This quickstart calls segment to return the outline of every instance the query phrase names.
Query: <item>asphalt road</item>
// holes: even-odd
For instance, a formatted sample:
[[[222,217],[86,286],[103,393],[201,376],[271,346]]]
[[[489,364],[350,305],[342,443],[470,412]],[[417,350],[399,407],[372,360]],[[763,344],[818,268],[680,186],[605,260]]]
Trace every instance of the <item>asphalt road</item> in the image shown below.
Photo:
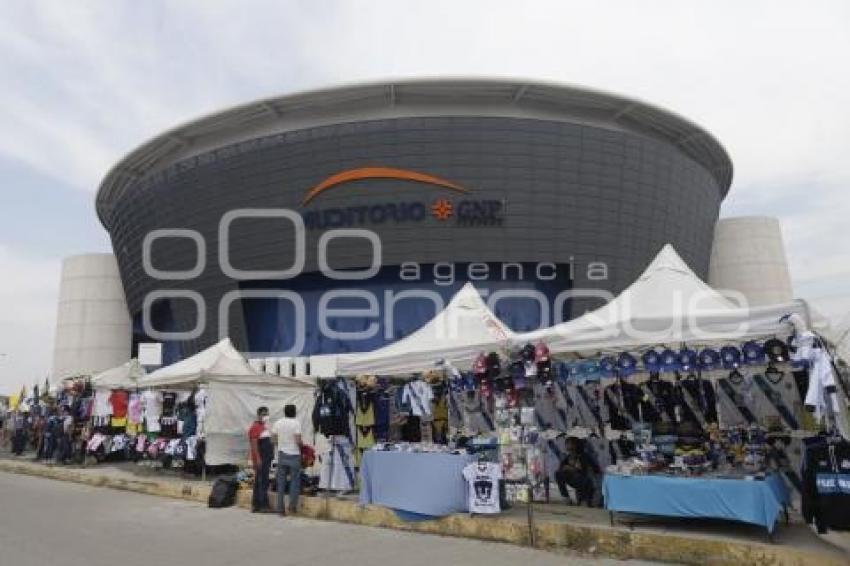
[[[291,517],[283,518],[272,515],[254,515],[242,509],[211,510],[199,504],[25,476],[0,473],[0,563],[18,566],[43,566],[50,563],[68,566],[140,566],[186,564],[203,564],[207,566],[244,566],[250,564],[298,565],[343,564],[453,565],[460,564],[495,566],[520,564],[524,566],[614,564],[623,562],[564,556],[508,545],[409,533]]]

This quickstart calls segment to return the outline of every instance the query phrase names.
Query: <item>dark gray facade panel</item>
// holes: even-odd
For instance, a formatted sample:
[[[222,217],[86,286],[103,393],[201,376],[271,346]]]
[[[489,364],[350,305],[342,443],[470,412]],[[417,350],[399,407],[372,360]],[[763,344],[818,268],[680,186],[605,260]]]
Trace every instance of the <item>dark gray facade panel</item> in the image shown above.
[[[541,120],[505,118],[448,117],[444,118],[403,118],[344,124],[285,134],[215,151],[138,180],[112,208],[108,219],[131,313],[139,312],[146,293],[163,288],[188,288],[198,291],[208,300],[208,321],[216,320],[219,297],[237,286],[223,275],[218,264],[218,226],[222,215],[231,210],[246,208],[288,208],[300,212],[387,203],[480,200],[498,200],[507,207],[502,227],[468,227],[429,218],[419,223],[363,224],[380,235],[383,246],[383,264],[490,261],[576,263],[576,287],[592,285],[617,293],[633,281],[665,243],[671,243],[701,278],[706,278],[714,227],[724,192],[713,175],[675,146],[633,133]],[[202,233],[207,247],[206,269],[198,279],[183,282],[157,281],[143,273],[141,244],[146,233],[159,228],[188,228]],[[278,270],[292,263],[291,226],[280,220],[242,220],[233,224],[230,248],[235,268]],[[414,170],[444,178],[471,190],[468,196],[413,182],[390,180],[358,180],[328,191],[303,208],[300,203],[306,192],[327,177],[349,168],[380,166]],[[153,263],[160,270],[185,270],[195,265],[194,243],[162,240],[153,249]],[[362,268],[372,259],[367,245],[336,243],[331,258],[335,268]],[[609,281],[588,283],[584,276],[588,262],[605,261],[610,267]],[[316,249],[321,230],[309,230],[305,271],[317,271]],[[210,329],[197,343],[197,348],[213,342],[218,329]],[[180,306],[180,318],[190,310]],[[195,320],[177,322],[191,326]]]

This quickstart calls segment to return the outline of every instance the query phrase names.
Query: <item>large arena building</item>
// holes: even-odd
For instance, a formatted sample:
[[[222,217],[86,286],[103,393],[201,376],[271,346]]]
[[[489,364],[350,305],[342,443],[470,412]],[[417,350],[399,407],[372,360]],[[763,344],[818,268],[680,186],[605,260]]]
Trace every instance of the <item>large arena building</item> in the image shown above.
[[[97,193],[97,213],[111,236],[132,330],[132,343],[169,338],[165,333],[182,332],[178,339],[165,339],[166,362],[185,357],[228,334],[243,351],[312,354],[371,350],[407,334],[433,317],[435,306],[423,298],[398,299],[405,290],[427,290],[446,300],[470,279],[484,292],[504,294],[493,309],[513,330],[526,330],[579,315],[589,303],[578,299],[555,304],[554,297],[565,289],[602,289],[616,294],[634,280],[664,244],[670,242],[700,277],[708,279],[719,208],[732,183],[732,162],[721,144],[701,127],[666,110],[628,98],[580,88],[521,81],[489,80],[419,80],[349,86],[267,99],[219,112],[163,133],[130,153],[110,170]],[[340,317],[323,324],[317,314],[322,301],[333,307],[372,308],[381,328],[367,339],[352,340],[333,334],[366,329],[365,319]],[[330,299],[327,292],[354,288],[371,292],[375,302],[349,295]],[[361,232],[330,232],[363,228],[377,235],[382,252]],[[294,295],[303,303],[303,341],[294,322],[301,317]],[[369,278],[353,281],[339,277],[365,270]],[[304,225],[303,243],[295,237],[298,222]]]

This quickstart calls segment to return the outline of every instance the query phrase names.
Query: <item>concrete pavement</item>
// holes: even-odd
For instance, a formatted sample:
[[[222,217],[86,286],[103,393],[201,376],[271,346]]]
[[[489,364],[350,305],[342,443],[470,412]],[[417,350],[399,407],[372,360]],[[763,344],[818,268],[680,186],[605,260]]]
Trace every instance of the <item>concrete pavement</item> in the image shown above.
[[[53,563],[69,566],[150,566],[154,564],[203,564],[207,566],[258,564],[294,565],[339,564],[392,564],[422,566],[465,564],[493,566],[522,564],[528,566],[610,564],[625,564],[617,561],[557,554],[504,544],[418,534],[299,518],[282,518],[272,515],[254,515],[240,508],[211,510],[200,504],[5,473],[0,473],[0,497],[3,512],[0,521],[0,563],[21,566],[40,566]],[[632,561],[627,564],[650,564]]]
[[[534,547],[574,555],[682,563],[698,566],[736,566],[740,564],[843,566],[849,563],[845,545],[817,537],[808,526],[796,522],[779,527],[773,544],[766,544],[764,530],[742,524],[725,522],[687,521],[626,517],[614,527],[609,527],[607,514],[603,510],[552,504],[535,506],[535,528],[530,531],[524,506],[520,506],[493,517],[473,517],[457,514],[431,521],[407,522],[400,520],[391,510],[375,505],[359,506],[355,495],[344,499],[304,496],[301,505],[301,518],[329,520],[354,525],[389,528],[407,532],[464,538]],[[8,472],[200,503],[206,502],[210,489],[208,482],[125,463],[101,465],[87,468],[48,466],[17,458],[4,458],[0,454],[0,471]],[[246,509],[250,503],[250,490],[240,489],[236,504]],[[835,533],[834,538],[843,537],[847,533]]]

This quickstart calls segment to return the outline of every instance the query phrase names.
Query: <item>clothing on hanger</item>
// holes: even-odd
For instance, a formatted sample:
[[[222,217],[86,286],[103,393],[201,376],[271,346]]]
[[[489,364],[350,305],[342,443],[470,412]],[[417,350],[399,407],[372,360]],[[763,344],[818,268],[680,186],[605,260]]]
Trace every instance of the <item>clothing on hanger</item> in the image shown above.
[[[810,525],[813,521],[822,534],[830,529],[843,530],[850,529],[850,443],[836,436],[826,438],[806,448],[805,463],[803,475],[802,509],[804,518]]]

